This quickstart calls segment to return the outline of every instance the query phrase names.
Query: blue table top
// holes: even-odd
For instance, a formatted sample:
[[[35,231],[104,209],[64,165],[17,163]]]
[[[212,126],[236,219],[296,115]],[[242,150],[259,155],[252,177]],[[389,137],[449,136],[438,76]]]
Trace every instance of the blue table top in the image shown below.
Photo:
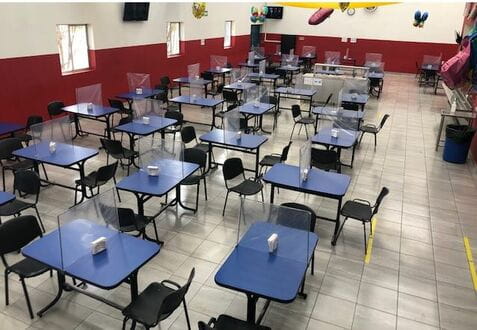
[[[280,66],[280,67],[276,69],[278,70],[289,71],[293,72],[294,71],[299,71],[300,69],[300,67],[296,66],[288,65],[284,65],[286,66]]]
[[[118,112],[119,110],[120,109],[110,107],[106,107],[99,105],[97,105],[93,104],[93,108],[92,109],[88,109],[87,107],[88,103],[79,103],[81,104],[76,104],[72,105],[62,108],[64,111],[85,116],[95,117],[99,117],[112,114]]]
[[[244,82],[235,82],[224,86],[224,89],[243,90],[249,89],[258,86],[254,83]]]
[[[309,89],[304,89],[289,87],[280,87],[276,89],[275,88],[275,93],[284,94],[289,94],[293,95],[306,96],[310,97],[316,94],[317,90],[313,88]]]
[[[354,103],[361,104],[366,104],[369,98],[369,95],[365,94],[347,93],[346,94],[342,94],[342,102]]]
[[[119,98],[130,100],[135,99],[142,99],[149,98],[162,93],[165,91],[161,89],[143,89],[143,93],[142,94],[138,94],[134,91],[122,93],[116,96]]]
[[[312,143],[317,143],[319,144],[333,146],[341,148],[349,148],[353,146],[356,142],[359,135],[359,132],[353,130],[343,129],[339,129],[338,135],[337,139],[331,136],[331,130],[330,126],[325,128],[321,128],[319,132],[312,137]]]
[[[0,122],[0,136],[9,134],[25,129],[25,126],[20,124],[4,122]]]
[[[9,192],[0,191],[0,206],[10,202],[14,200],[16,197],[15,195]]]
[[[312,113],[314,114],[330,116],[335,117],[341,116],[345,118],[353,118],[362,119],[364,116],[365,111],[357,111],[342,109],[337,110],[336,108],[330,107],[313,107],[312,109]]]
[[[233,70],[230,68],[218,68],[220,69],[214,68],[209,68],[209,69],[205,71],[216,74],[222,74],[231,72]]]
[[[304,182],[300,180],[299,167],[297,166],[280,163],[275,165],[265,173],[263,180],[267,183],[271,183],[275,185],[302,192],[319,195],[323,195],[335,197],[341,197],[345,195],[351,182],[350,176],[343,174],[335,173],[313,168],[312,167],[308,175],[308,179]]]
[[[273,104],[263,103],[258,103],[256,104],[252,102],[251,103],[247,103],[240,106],[239,108],[239,112],[248,115],[262,115],[275,107],[274,106]]]
[[[269,139],[263,135],[241,134],[241,140],[237,140],[237,132],[226,132],[220,129],[214,129],[209,132],[202,135],[199,139],[203,142],[235,147],[249,149],[257,149]]]
[[[178,120],[157,116],[153,115],[149,115],[150,120],[149,124],[144,124],[141,119],[134,120],[131,122],[115,127],[115,131],[130,133],[135,135],[146,136],[152,134],[172,125],[174,125]]]
[[[383,79],[384,77],[384,72],[375,71],[372,71],[368,72],[368,78],[375,79]]]
[[[181,95],[169,100],[170,102],[186,104],[193,105],[209,107],[214,107],[224,102],[224,101],[225,100],[200,97],[196,97],[194,101],[191,97],[192,96],[186,95]]]
[[[218,285],[242,292],[255,294],[264,298],[286,303],[293,301],[296,297],[307,268],[308,263],[318,241],[317,234],[306,231],[265,222],[257,222],[252,225],[215,275],[215,281]],[[279,241],[277,250],[273,253],[268,252],[267,238],[273,233],[278,233]]]
[[[251,72],[250,74],[249,72],[247,76],[250,78],[254,78],[269,79],[278,79],[280,76],[277,74],[271,74],[263,73]]]
[[[59,228],[34,241],[22,249],[23,255],[43,263],[55,269],[64,271],[69,275],[104,289],[110,289],[118,286],[132,273],[141,267],[159,252],[160,248],[158,244],[128,235],[109,228],[104,225],[96,224],[90,221],[82,219],[77,219],[63,225]],[[107,237],[106,250],[95,255],[91,255],[90,242],[102,236]]]
[[[98,150],[74,145],[57,142],[56,145],[56,150],[54,153],[50,153],[49,148],[49,142],[45,141],[20,149],[14,151],[13,154],[19,157],[36,161],[42,163],[58,166],[67,167],[93,157],[98,154]]]
[[[200,167],[196,164],[178,161],[179,160],[163,159],[153,163],[159,166],[160,172],[158,176],[149,176],[145,170],[140,170],[122,179],[116,186],[118,189],[153,196],[162,196],[177,186],[185,178],[186,178],[195,172]]]
[[[190,77],[181,77],[173,79],[173,82],[184,84],[190,84],[191,82],[194,84],[206,85],[212,83],[212,81],[210,80],[206,80],[201,78],[197,79],[192,79],[192,81]]]

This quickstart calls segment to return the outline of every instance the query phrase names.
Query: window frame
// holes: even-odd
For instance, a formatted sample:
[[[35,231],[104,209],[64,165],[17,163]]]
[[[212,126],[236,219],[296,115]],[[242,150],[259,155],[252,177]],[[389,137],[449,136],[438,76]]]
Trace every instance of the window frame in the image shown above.
[[[181,55],[182,53],[181,45],[182,39],[182,35],[183,23],[179,21],[170,21],[172,22],[167,22],[166,41],[166,47],[167,57],[176,57]],[[170,33],[172,24],[177,24],[178,26],[178,30],[177,32],[178,36],[177,53],[171,53],[169,49],[174,47],[169,47],[169,46],[171,39]]]
[[[68,30],[68,52],[73,54],[73,50],[71,40],[71,27],[78,26],[84,26],[85,28],[86,52],[88,65],[83,68],[74,69],[74,60],[73,58],[72,65],[72,70],[63,71],[62,55],[60,51],[58,37],[56,41],[59,55],[60,59],[60,69],[62,75],[68,75],[81,72],[87,71],[93,69],[92,64],[92,60],[90,52],[91,48],[90,47],[90,43],[89,24],[80,23],[82,24],[56,24],[56,28],[58,31],[59,26],[67,26]]]
[[[224,49],[232,48],[233,46],[233,33],[234,21],[232,20],[226,20],[225,23],[224,44],[223,42]],[[230,27],[230,32],[227,44],[227,32],[228,24]]]

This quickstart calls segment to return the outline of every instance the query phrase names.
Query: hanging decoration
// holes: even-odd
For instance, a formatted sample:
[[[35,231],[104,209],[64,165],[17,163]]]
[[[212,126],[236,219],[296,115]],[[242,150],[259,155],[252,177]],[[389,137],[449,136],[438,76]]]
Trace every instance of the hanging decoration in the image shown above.
[[[423,12],[422,15],[420,10],[417,10],[414,14],[414,19],[413,26],[416,27],[422,28],[423,27],[425,22],[428,18],[429,16],[428,12]]]
[[[334,11],[333,9],[319,9],[309,18],[308,23],[310,25],[317,25],[321,23],[329,17]]]
[[[208,12],[206,9],[206,3],[204,2],[193,2],[192,7],[192,12],[194,17],[198,19],[200,19],[205,16],[208,16]]]
[[[344,12],[349,8],[350,4],[350,2],[339,2],[339,6],[342,12]]]
[[[251,12],[250,21],[253,23],[264,23],[268,12],[268,7],[266,6],[262,6],[261,9],[257,7],[253,6],[251,8]]]

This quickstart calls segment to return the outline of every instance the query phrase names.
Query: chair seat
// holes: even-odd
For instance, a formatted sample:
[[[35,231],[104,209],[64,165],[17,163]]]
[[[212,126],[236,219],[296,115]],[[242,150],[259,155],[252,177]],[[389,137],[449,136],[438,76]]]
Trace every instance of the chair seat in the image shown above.
[[[123,148],[122,153],[114,154],[110,154],[110,156],[114,158],[119,160],[122,159],[129,159],[137,155],[139,153],[135,152],[134,152],[126,148]]]
[[[83,180],[79,179],[75,180],[75,183],[78,185],[84,185],[91,188],[97,187],[99,185],[99,181],[97,184],[96,179],[97,172],[95,171],[94,171],[92,172],[86,176],[85,176]]]
[[[34,277],[43,273],[49,270],[50,268],[44,264],[37,261],[29,258],[25,258],[11,266],[10,269],[13,273],[17,274],[22,277],[27,278]]]
[[[202,176],[198,175],[192,175],[188,177],[181,181],[181,185],[197,185],[199,183],[202,178]]]
[[[267,155],[260,161],[259,165],[262,166],[270,166],[270,167],[276,164],[281,162],[281,160],[280,156],[268,155]]]
[[[34,206],[36,204],[26,202],[18,199],[16,199],[2,206],[0,206],[0,216],[10,216],[18,213],[24,210]]]
[[[20,160],[22,161],[18,161],[10,163],[4,165],[4,169],[13,171],[26,170],[34,168],[34,162],[30,160]]]
[[[239,184],[229,189],[231,191],[244,195],[253,195],[259,192],[260,192],[263,187],[262,183],[248,179],[246,180],[245,180]]]
[[[305,118],[301,118],[296,122],[298,123],[307,125],[305,124],[314,124],[315,120],[314,118],[308,117],[310,118],[306,117]]]
[[[333,150],[325,150],[312,148],[311,153],[311,166],[324,170],[336,170],[338,166],[339,161],[337,152]]]
[[[364,125],[360,127],[360,130],[364,132],[373,133],[377,133],[378,131],[377,127],[369,125]]]
[[[17,138],[21,140],[23,142],[28,142],[32,140],[32,136],[29,134],[27,134],[23,132],[15,134],[15,138]]]
[[[372,215],[372,210],[370,206],[366,204],[357,202],[355,201],[347,201],[341,210],[341,215],[347,217],[367,222],[371,221]]]
[[[210,152],[209,151],[209,145],[206,143],[200,143],[198,144],[193,147],[194,149],[198,149],[206,153]]]
[[[144,216],[136,214],[135,213],[134,220],[133,218],[134,223],[120,223],[120,229],[123,233],[124,232],[143,231],[152,219],[149,217]]]
[[[156,282],[149,285],[140,295],[123,310],[123,315],[138,322],[150,327],[155,326],[159,320],[157,319],[159,310],[166,297],[175,290]]]
[[[218,318],[213,329],[220,330],[257,330],[271,330],[271,328],[264,326],[252,324],[242,320],[237,319],[227,315],[222,314]]]

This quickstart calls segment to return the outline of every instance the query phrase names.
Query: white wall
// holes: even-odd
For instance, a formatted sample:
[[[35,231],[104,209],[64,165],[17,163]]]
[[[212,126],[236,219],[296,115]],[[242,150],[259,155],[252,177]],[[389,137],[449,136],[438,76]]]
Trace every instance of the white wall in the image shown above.
[[[207,3],[208,16],[198,20],[192,16],[192,3],[150,3],[149,21],[139,22],[122,22],[123,3],[0,3],[0,58],[53,54],[58,52],[56,41],[55,29],[57,24],[89,24],[91,32],[91,48],[100,49],[149,44],[162,43],[166,42],[166,25],[168,21],[180,21],[184,23],[184,32],[185,40],[190,40],[223,37],[225,20],[233,20],[235,24],[235,35],[250,34],[249,14],[251,3]]]
[[[465,2],[457,3],[403,3],[380,7],[372,14],[362,9],[356,9],[355,15],[350,16],[337,10],[324,22],[316,26],[309,25],[308,20],[315,10],[302,8],[284,7],[284,15],[282,20],[267,20],[264,26],[264,32],[290,34],[356,38],[403,41],[446,43],[454,43],[454,30],[461,32]],[[423,28],[416,28],[412,25],[414,13],[418,9],[429,12],[429,17]]]

